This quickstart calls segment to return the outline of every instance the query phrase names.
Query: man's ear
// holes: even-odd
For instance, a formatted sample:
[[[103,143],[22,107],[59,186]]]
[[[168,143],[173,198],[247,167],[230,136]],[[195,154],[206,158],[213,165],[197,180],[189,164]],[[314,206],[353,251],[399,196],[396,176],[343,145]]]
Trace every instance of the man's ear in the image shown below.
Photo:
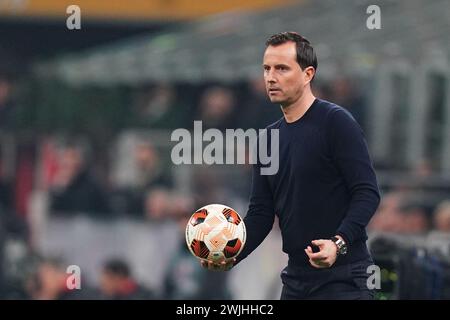
[[[314,67],[310,66],[306,68],[305,69],[304,71],[306,76],[305,79],[307,82],[311,82],[314,77],[315,73],[315,71]]]

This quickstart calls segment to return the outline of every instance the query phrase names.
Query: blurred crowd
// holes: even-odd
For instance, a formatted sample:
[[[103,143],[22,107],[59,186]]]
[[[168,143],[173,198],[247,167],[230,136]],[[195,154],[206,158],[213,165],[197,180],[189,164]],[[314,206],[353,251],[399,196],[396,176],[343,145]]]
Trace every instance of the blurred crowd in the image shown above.
[[[124,257],[112,257],[104,262],[98,285],[81,291],[67,291],[65,284],[66,275],[64,261],[57,257],[43,257],[36,242],[36,214],[44,212],[44,219],[65,218],[81,215],[100,220],[122,218],[136,219],[146,224],[169,220],[178,225],[182,236],[188,218],[194,210],[209,203],[225,203],[235,207],[244,215],[250,190],[251,172],[248,165],[219,167],[192,166],[189,170],[187,189],[182,187],[183,179],[170,161],[170,130],[181,128],[192,129],[194,120],[203,120],[203,128],[263,128],[283,116],[277,106],[269,103],[261,79],[232,85],[222,84],[175,84],[163,83],[127,89],[128,94],[122,107],[124,111],[113,117],[109,127],[100,127],[98,123],[108,126],[108,121],[98,122],[83,117],[91,117],[91,113],[80,114],[73,118],[79,127],[68,129],[63,127],[50,131],[38,121],[60,121],[50,113],[32,120],[27,117],[26,107],[33,116],[41,114],[26,104],[34,97],[23,98],[31,93],[21,89],[20,80],[0,73],[0,296],[4,298],[47,299],[142,299],[156,298],[173,299],[232,298],[226,283],[226,274],[209,273],[202,270],[187,249],[183,237],[168,266],[162,289],[146,288],[133,275],[132,268]],[[438,187],[440,196],[428,196],[427,177],[433,176],[433,169],[425,165],[405,173],[424,182],[414,189],[408,188],[407,183],[394,186],[386,185],[382,180],[383,198],[380,207],[369,226],[369,230],[402,234],[424,234],[430,231],[450,232],[450,184]],[[367,93],[356,90],[355,83],[348,78],[341,77],[324,83],[315,84],[314,89],[318,97],[332,101],[347,108],[366,131],[369,123]],[[11,263],[15,256],[26,256],[23,268]],[[24,275],[17,283],[13,274],[20,269]]]

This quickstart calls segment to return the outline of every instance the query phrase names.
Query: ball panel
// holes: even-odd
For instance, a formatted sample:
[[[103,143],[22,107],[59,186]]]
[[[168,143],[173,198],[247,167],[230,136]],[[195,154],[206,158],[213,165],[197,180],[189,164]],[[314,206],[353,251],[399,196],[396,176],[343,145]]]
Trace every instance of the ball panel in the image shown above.
[[[208,213],[207,209],[200,209],[193,214],[190,220],[191,225],[195,227],[197,225],[204,222],[205,220],[208,215]]]
[[[236,225],[240,225],[239,224],[241,221],[241,219],[237,212],[230,208],[224,208],[222,212],[227,219],[227,221]]]
[[[219,263],[225,260],[225,257],[223,253],[221,252],[212,252],[210,255],[210,257],[208,259],[217,263]]]
[[[204,259],[208,258],[210,252],[205,243],[202,241],[194,239],[193,241],[192,239],[191,247],[192,251],[196,256]]]
[[[242,242],[237,238],[229,241],[228,242],[223,251],[226,258],[231,258],[237,255],[239,252],[242,246]]]
[[[212,251],[218,251],[220,250],[226,245],[227,241],[223,234],[221,232],[217,234],[209,239],[209,243],[213,246]]]

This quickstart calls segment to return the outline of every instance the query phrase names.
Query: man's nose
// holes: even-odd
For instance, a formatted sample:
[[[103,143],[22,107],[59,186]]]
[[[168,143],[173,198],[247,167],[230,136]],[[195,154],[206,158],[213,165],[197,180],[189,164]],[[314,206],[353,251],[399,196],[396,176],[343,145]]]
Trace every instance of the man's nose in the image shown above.
[[[271,71],[267,73],[266,76],[266,82],[272,84],[277,82],[276,78],[274,76],[273,71],[272,73]]]

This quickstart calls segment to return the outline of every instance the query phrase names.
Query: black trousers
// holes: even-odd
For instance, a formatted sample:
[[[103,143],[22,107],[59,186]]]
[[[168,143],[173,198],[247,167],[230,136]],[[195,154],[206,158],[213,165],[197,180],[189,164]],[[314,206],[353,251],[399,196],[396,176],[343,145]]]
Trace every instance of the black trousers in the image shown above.
[[[281,300],[317,299],[318,300],[372,300],[374,297],[374,291],[369,289],[367,285],[367,279],[371,274],[367,273],[368,266],[373,265],[373,260],[370,258],[364,260],[339,266],[333,266],[330,268],[318,269],[310,267],[303,267],[289,265],[282,270],[281,277],[283,285],[281,296]]]

